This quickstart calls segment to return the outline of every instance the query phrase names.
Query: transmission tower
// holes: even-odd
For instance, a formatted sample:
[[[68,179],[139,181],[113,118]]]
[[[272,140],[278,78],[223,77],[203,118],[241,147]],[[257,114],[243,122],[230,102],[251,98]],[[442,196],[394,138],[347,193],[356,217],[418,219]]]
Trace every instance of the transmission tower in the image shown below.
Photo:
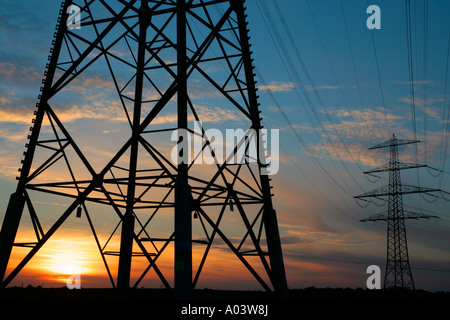
[[[164,287],[174,289],[176,298],[190,298],[200,278],[210,252],[217,246],[220,253],[226,251],[257,280],[264,289],[286,297],[287,286],[276,213],[273,207],[269,174],[264,173],[268,160],[258,152],[255,160],[236,163],[216,162],[207,168],[187,161],[175,163],[171,160],[172,149],[167,144],[175,132],[195,133],[191,123],[203,123],[201,150],[211,149],[211,139],[206,136],[207,125],[218,125],[226,110],[230,110],[237,127],[257,131],[253,137],[259,146],[264,143],[248,26],[243,0],[179,0],[75,1],[67,0],[62,3],[40,95],[25,151],[16,192],[11,195],[0,234],[0,278],[2,287],[6,287],[21,271],[63,224],[72,224],[72,218],[86,218],[86,224],[91,231],[112,287],[124,289],[137,287],[144,278],[159,279]],[[97,112],[94,122],[85,121],[76,125],[64,121],[67,112]],[[37,237],[34,241],[16,239],[26,213]],[[67,204],[63,210],[49,214],[39,201],[42,197],[51,197]],[[29,250],[16,266],[8,266],[14,246]],[[107,117],[111,127],[98,129],[96,136],[86,136],[82,128],[95,128]],[[103,231],[105,221],[114,223],[109,237],[99,236],[98,225]],[[178,135],[178,143],[180,155],[188,150],[186,136]],[[246,145],[250,139],[246,136],[241,138],[230,157],[239,155],[238,146]],[[133,271],[134,262],[143,259],[147,265],[146,270]],[[118,260],[116,278],[112,267],[111,256]],[[207,95],[215,104],[208,109],[203,99]],[[114,93],[115,99],[106,101],[101,98]],[[97,142],[98,148],[94,150],[85,144]],[[214,122],[212,111],[219,113]],[[211,150],[210,155],[215,158],[216,150]],[[43,222],[54,221],[46,227]],[[167,270],[168,259],[172,266]]]
[[[423,219],[436,218],[438,217],[404,210],[403,205],[403,195],[423,193],[429,193],[441,191],[440,189],[435,189],[402,184],[400,172],[401,170],[425,167],[427,165],[403,163],[399,161],[398,147],[402,145],[414,144],[421,141],[399,139],[393,134],[391,139],[370,148],[372,150],[382,148],[390,148],[390,159],[389,163],[363,173],[370,174],[381,172],[389,172],[389,185],[368,192],[355,197],[356,199],[377,198],[388,197],[388,210],[370,217],[360,220],[366,222],[370,221],[374,222],[383,221],[387,222],[387,257],[384,284],[384,288],[388,289],[391,288],[415,289],[413,277],[409,261],[406,231],[405,220],[410,219]]]

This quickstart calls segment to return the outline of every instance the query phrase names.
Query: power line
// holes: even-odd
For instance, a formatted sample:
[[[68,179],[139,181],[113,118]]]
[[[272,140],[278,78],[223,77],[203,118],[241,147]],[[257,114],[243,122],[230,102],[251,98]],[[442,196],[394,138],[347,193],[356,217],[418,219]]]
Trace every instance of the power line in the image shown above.
[[[286,21],[277,1],[272,1],[273,4],[280,19],[285,32],[294,50],[294,53],[299,61],[317,99],[320,105],[323,112],[326,116],[337,138],[340,142],[341,146],[347,154],[349,154],[352,159],[353,155],[348,151],[347,145],[343,141],[342,137],[338,131],[325,106],[315,86],[311,76],[298,48],[290,30],[286,23]],[[346,164],[343,160],[338,151],[335,155],[339,160],[345,170],[356,186],[363,190],[363,189],[348,168]],[[313,111],[317,119],[328,142],[331,146],[333,142],[316,113],[313,106],[310,102],[310,107]],[[308,94],[302,85],[302,88],[304,95],[308,96]],[[264,0],[262,2],[265,7],[266,5],[266,10],[268,13],[267,7]],[[275,24],[270,25],[274,28],[276,28]],[[307,101],[310,101],[309,97]],[[281,37],[279,37],[281,42]]]
[[[342,12],[343,20],[345,28],[347,41],[349,48],[352,64],[353,71],[357,85],[358,93],[361,105],[362,108],[365,109],[365,105],[364,100],[362,94],[361,87],[358,75],[356,70],[356,66],[355,61],[353,50],[351,43],[348,29],[347,20],[345,14],[343,5],[342,0],[340,0],[341,12]],[[363,113],[363,116],[366,123],[368,123],[365,113]]]
[[[308,9],[308,10],[312,19],[314,27],[318,36],[320,42],[326,58],[330,70],[333,77],[333,79],[337,86],[343,100],[347,106],[347,102],[344,93],[343,95],[342,87],[339,82],[334,68],[327,50],[321,33],[317,24],[315,16],[311,8],[309,0],[306,1]],[[279,11],[279,6],[278,9]]]
[[[330,179],[332,181],[343,191],[348,194],[349,194],[344,188],[339,185],[325,169],[320,163],[308,146],[297,132],[294,126],[287,116],[270,88],[267,83],[262,76],[257,67],[255,67],[256,74],[268,93],[278,110],[288,125],[288,126],[296,138],[307,152],[309,156],[313,158],[315,163],[319,168],[326,179]],[[319,189],[298,165],[295,161],[292,160],[293,158],[287,150],[281,145],[280,145],[284,152],[288,157],[291,162],[294,166],[308,181],[315,189],[321,193]],[[286,63],[283,59],[275,40],[271,32],[268,32],[272,40],[276,47],[281,60],[284,65],[286,70],[288,71]],[[269,29],[269,27],[261,9],[258,4],[258,8],[267,28]],[[303,100],[299,94],[297,94],[303,106],[304,106]],[[215,8],[219,11],[223,11],[223,9],[219,6]],[[310,120],[312,124],[313,123],[312,119],[311,119],[307,110],[305,109]],[[287,72],[291,79],[291,83],[295,83],[294,82],[291,77],[289,72]],[[331,204],[333,203],[326,197],[324,198]],[[338,209],[339,212],[347,216],[345,213]],[[341,196],[341,200],[345,202],[345,200]],[[284,44],[280,47],[284,48]],[[290,61],[289,57],[286,58]],[[320,137],[316,130],[317,135]]]
[[[447,93],[448,73],[449,69],[450,49],[450,33],[449,31],[447,51],[446,68],[444,86],[444,94],[443,113],[442,120],[441,143],[441,162],[440,167],[443,172],[446,168],[447,155],[449,142],[450,128],[450,101],[448,105],[447,115],[445,114],[447,99]],[[439,188],[441,188],[443,183],[443,175],[441,175],[439,183]]]
[[[306,1],[308,8],[309,12],[312,18],[315,29],[318,35],[319,39],[327,60],[328,64],[333,76],[334,80],[337,85],[344,102],[347,106],[347,102],[345,96],[342,91],[342,87],[338,80],[329,55],[323,40],[321,33],[317,24],[315,16],[311,8],[309,0]],[[355,163],[358,168],[362,173],[364,171],[355,158],[353,153],[349,151],[341,136],[338,132],[334,123],[327,112],[323,103],[319,97],[319,99],[323,110],[332,126],[334,131],[345,151],[350,157],[353,163]],[[359,184],[355,178],[349,173],[354,183],[362,190],[363,189]],[[280,15],[281,11],[279,7],[277,2],[275,0],[275,5]],[[359,81],[358,83],[358,89],[360,93],[361,102],[362,102],[361,91],[360,92]],[[355,68],[353,57],[353,53],[352,56],[353,65]],[[347,38],[349,42],[348,32],[347,29]],[[286,29],[288,28],[284,22],[284,24]],[[364,120],[367,122],[364,114]],[[318,95],[317,90],[313,90],[317,93]],[[351,113],[353,114],[353,109]],[[346,169],[348,167],[344,166]]]
[[[290,72],[292,72],[297,81],[298,86],[302,89],[302,92],[307,101],[309,106],[315,117],[325,136],[329,136],[328,135],[319,117],[303,84],[302,83],[286,47],[278,30],[272,19],[272,17],[265,1],[261,1],[261,3],[264,8],[262,10],[258,2],[257,3],[258,8],[262,16],[271,37],[281,58],[283,57],[289,65],[289,69],[282,58],[282,60],[288,74],[291,78]],[[315,156],[312,157],[314,161],[330,180],[334,183],[344,192],[351,197],[351,193],[341,186],[330,174]],[[305,149],[309,155],[313,155],[312,151],[303,140],[297,132],[296,130],[293,130],[295,136]],[[307,112],[309,119],[313,125],[313,129],[316,133],[320,141],[321,139],[308,112]],[[291,128],[293,128],[292,124],[283,112],[283,116]],[[340,174],[339,170],[336,167],[336,173],[345,184],[344,180]],[[297,90],[297,86],[294,86],[298,96],[304,107],[303,101]],[[324,150],[331,159],[331,155],[324,144]],[[291,77],[292,84],[294,82]],[[307,111],[306,107],[304,111]]]
[[[372,30],[370,31],[371,35],[372,43],[373,47],[376,66],[377,72],[378,81],[382,103],[385,118],[386,126],[388,133],[388,137],[392,136],[391,135],[391,130],[388,121],[386,106],[383,88],[381,78],[378,55],[377,53],[374,36],[374,31]],[[367,5],[369,6],[368,1],[369,0],[366,0]]]
[[[298,133],[279,103],[273,93],[267,85],[267,84],[260,73],[256,67],[255,69],[257,76],[263,85],[267,87],[267,91],[269,96],[272,100],[280,113],[283,117],[287,123],[290,129],[296,138],[307,152],[307,153],[313,160],[315,164],[319,169],[326,179],[330,180],[339,187],[340,190],[347,194],[349,193],[341,186],[337,182],[314,155],[307,145]],[[329,200],[320,190],[306,174],[298,165],[295,161],[292,160],[293,158],[287,150],[282,146],[281,146],[286,155],[288,156],[291,162],[294,166],[308,181],[317,191],[325,197],[326,201],[333,205],[342,215],[349,216],[342,211]],[[346,200],[340,196],[338,192],[334,193],[340,197],[341,201],[346,202]],[[333,188],[334,189],[333,185],[329,185]]]
[[[410,98],[411,114],[413,134],[413,139],[417,141],[416,109],[415,111],[415,98],[414,75],[413,55],[412,42],[412,28],[411,15],[410,0],[405,0],[405,6],[406,28],[407,47],[408,65],[409,76],[410,88]],[[418,162],[418,149],[416,144],[414,147],[415,151],[416,163]],[[420,176],[417,170],[417,178],[420,186]]]
[[[423,57],[424,79],[424,113],[423,111],[424,117],[424,145],[425,151],[424,149],[425,164],[428,164],[428,146],[427,142],[428,142],[427,136],[428,126],[428,51],[428,0],[424,0],[424,10],[423,35],[424,39],[423,44]]]

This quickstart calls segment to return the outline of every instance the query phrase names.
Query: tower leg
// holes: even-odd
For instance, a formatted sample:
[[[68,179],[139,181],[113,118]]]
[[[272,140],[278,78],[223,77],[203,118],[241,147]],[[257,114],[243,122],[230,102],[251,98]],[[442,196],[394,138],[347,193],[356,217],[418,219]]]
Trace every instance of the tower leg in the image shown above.
[[[0,234],[0,283],[3,283],[5,276],[8,263],[21,218],[25,202],[24,196],[20,193],[16,192],[11,195],[5,216]]]
[[[33,160],[34,155],[41,126],[45,111],[45,106],[47,103],[47,94],[51,91],[51,87],[57,65],[57,59],[53,57],[58,57],[63,41],[64,29],[58,23],[57,31],[55,34],[54,44],[52,50],[52,54],[46,72],[47,75],[42,89],[42,96],[40,100],[40,106],[37,110],[32,132],[28,139],[30,139],[21,170],[17,191],[11,195],[0,233],[0,288],[3,287],[3,282],[5,279],[6,270],[22,215],[25,203],[25,198],[23,193]],[[67,9],[72,3],[72,0],[63,1],[60,13],[60,17],[61,21],[67,21],[68,16]]]
[[[184,182],[177,182],[175,189],[175,272],[175,298],[181,300],[187,300],[192,298],[193,287],[192,282],[192,230],[191,209],[190,188],[188,184]]]
[[[142,0],[141,3],[139,23],[140,27],[137,65],[135,89],[134,109],[133,118],[133,141],[130,148],[130,158],[128,184],[126,210],[122,223],[122,229],[120,253],[117,285],[119,289],[128,289],[130,285],[130,279],[135,220],[134,213],[136,186],[137,165],[138,161],[139,135],[139,129],[141,122],[141,112],[143,92],[143,85],[145,61],[148,20],[147,14],[149,13],[148,0]]]
[[[276,213],[273,207],[269,176],[260,174],[262,193],[264,200],[264,222],[271,269],[270,278],[273,287],[279,298],[288,299],[288,290],[280,238]],[[253,65],[251,59],[250,45],[249,41],[245,11],[243,1],[232,0],[231,3],[237,15],[240,36],[243,53],[243,61],[245,69],[245,74],[247,82],[250,107],[250,112],[252,119],[253,128],[258,130],[262,129],[256,92],[256,85],[253,72]],[[259,140],[258,148],[263,143]],[[258,139],[262,136],[258,133]],[[262,164],[259,158],[260,168]],[[259,157],[262,155],[258,151]]]
[[[265,212],[265,230],[267,239],[267,243],[269,252],[270,262],[272,274],[272,282],[275,291],[277,295],[281,298],[286,299],[289,297],[283,257],[281,245],[276,214],[276,211],[272,209],[271,212]]]
[[[121,241],[119,263],[118,269],[117,284],[117,289],[127,289],[130,287],[130,283],[131,263],[132,259],[133,239],[134,227],[135,219],[132,212],[126,212],[123,218],[122,223],[122,228]]]
[[[264,215],[264,221],[267,243],[269,254],[271,269],[271,279],[275,292],[279,298],[288,299],[288,289],[285,271],[285,269],[277,220],[276,212],[273,208],[270,192],[269,180],[268,176],[261,176],[263,193],[266,197]]]
[[[185,161],[178,164],[178,176],[175,188],[175,269],[174,273],[175,283],[175,298],[184,300],[191,299],[193,290],[192,279],[192,222],[191,217],[192,213],[190,188],[188,182],[188,165],[187,167],[188,144],[186,136],[180,136],[182,149],[183,156],[181,160]],[[181,130],[186,130],[188,126],[187,108],[188,108],[187,80],[186,27],[186,0],[177,0],[177,75],[178,89],[177,106],[178,118],[178,128]]]

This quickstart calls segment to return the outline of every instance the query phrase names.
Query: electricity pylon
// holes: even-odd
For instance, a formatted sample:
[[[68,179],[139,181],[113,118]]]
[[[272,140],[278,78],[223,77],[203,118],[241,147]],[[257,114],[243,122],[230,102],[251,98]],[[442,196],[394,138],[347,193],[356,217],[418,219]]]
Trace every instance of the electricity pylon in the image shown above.
[[[388,197],[388,210],[370,217],[360,220],[366,222],[370,221],[374,222],[383,221],[387,222],[387,257],[384,284],[384,288],[388,289],[391,288],[415,289],[413,277],[409,261],[405,220],[410,219],[422,219],[437,218],[435,216],[404,210],[403,205],[403,195],[423,193],[428,193],[442,191],[439,189],[427,188],[402,184],[400,172],[401,170],[425,167],[427,165],[417,164],[410,164],[399,162],[398,147],[402,145],[414,144],[421,141],[413,140],[397,139],[394,133],[390,139],[370,148],[372,150],[382,148],[390,148],[390,159],[389,163],[363,173],[370,174],[381,172],[389,172],[389,185],[371,191],[354,197],[357,199]]]
[[[175,133],[180,155],[188,150],[186,137],[176,133],[182,131],[202,135],[201,151],[210,150],[210,157],[216,158],[216,150],[211,150],[211,139],[205,135],[207,123],[218,124],[226,114],[234,115],[233,122],[258,133],[252,137],[258,146],[264,144],[255,77],[243,0],[179,0],[75,1],[63,0],[42,87],[25,151],[16,192],[11,195],[0,234],[0,277],[2,288],[9,284],[63,224],[70,224],[70,217],[86,218],[112,286],[124,289],[137,286],[152,270],[165,288],[175,288],[175,296],[181,299],[190,298],[207,262],[208,254],[216,247],[233,255],[264,288],[286,297],[287,286],[276,213],[273,207],[270,180],[266,172],[267,160],[259,151],[254,160],[235,163],[214,161],[214,165],[204,168],[186,160],[174,163],[168,143]],[[95,121],[79,123],[82,128],[96,128],[109,120],[110,127],[96,130],[96,136],[91,136],[63,119],[78,112],[82,115],[94,113]],[[34,241],[19,242],[16,238],[24,211],[28,212],[36,237]],[[41,208],[38,200],[45,196],[66,203],[64,210],[50,213]],[[16,246],[29,249],[24,258],[7,273],[12,250]],[[96,226],[115,221],[110,237],[102,238]],[[227,157],[239,156],[239,146],[246,146],[251,137],[245,135]],[[146,260],[146,270],[134,271],[132,262]],[[118,257],[116,282],[111,265],[110,256]],[[167,278],[167,258],[172,262],[173,284]],[[201,132],[194,132],[190,121],[205,124]],[[205,111],[205,97],[213,100],[214,106]],[[53,222],[47,229],[42,222],[42,215]],[[100,223],[94,219],[99,211],[106,215]],[[193,268],[193,247],[199,252]],[[97,140],[98,150],[90,147]],[[116,245],[112,239],[120,232]],[[219,114],[211,121],[214,112]]]

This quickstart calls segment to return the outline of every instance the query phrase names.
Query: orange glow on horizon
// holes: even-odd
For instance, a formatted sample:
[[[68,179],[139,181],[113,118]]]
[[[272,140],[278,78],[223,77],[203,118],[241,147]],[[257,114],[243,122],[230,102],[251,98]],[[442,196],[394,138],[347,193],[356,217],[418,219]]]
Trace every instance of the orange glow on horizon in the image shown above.
[[[69,278],[74,275],[79,275],[81,279],[81,287],[102,288],[112,288],[106,269],[92,235],[59,232],[56,236],[48,241],[20,272],[9,286],[30,284],[34,286],[41,285],[45,287],[61,287],[66,285]],[[242,263],[228,248],[224,250],[223,245],[213,245],[209,253],[197,284],[197,288],[221,288],[232,289],[238,287],[245,289],[261,289],[260,285]],[[174,248],[172,242],[166,248],[156,263],[159,269],[171,286],[173,286],[173,266]],[[150,263],[145,257],[133,257],[132,264],[132,271],[130,284],[133,285]],[[162,283],[152,268],[137,287],[160,288]],[[206,247],[202,245],[193,245],[193,278],[194,278]],[[12,254],[8,274],[19,263],[28,252],[28,249],[20,248],[14,248]],[[105,256],[115,283],[117,278],[118,256]],[[258,258],[252,257],[246,257],[250,263],[264,279],[266,283],[270,284]],[[133,249],[136,253],[140,251],[135,242]]]

